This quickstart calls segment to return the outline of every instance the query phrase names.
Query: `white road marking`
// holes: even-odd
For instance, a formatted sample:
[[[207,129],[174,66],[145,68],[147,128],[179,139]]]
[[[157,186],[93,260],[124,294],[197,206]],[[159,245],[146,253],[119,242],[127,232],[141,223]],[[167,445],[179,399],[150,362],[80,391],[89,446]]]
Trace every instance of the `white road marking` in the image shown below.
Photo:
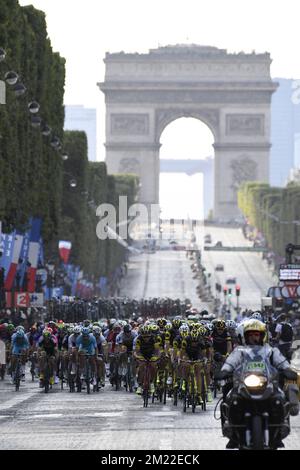
[[[30,416],[30,419],[49,418],[58,418],[63,416],[63,414],[38,414]],[[66,416],[67,418],[67,415]]]
[[[182,413],[175,411],[169,411],[171,412],[165,411],[159,411],[155,412],[151,412],[148,414],[154,417],[173,417],[178,416]]]

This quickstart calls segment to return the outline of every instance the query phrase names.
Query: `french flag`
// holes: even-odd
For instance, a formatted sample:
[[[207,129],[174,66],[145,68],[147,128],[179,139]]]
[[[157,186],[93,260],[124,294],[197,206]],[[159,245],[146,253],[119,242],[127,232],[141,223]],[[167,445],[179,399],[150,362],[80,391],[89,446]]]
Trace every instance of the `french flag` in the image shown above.
[[[29,266],[27,270],[28,287],[27,291],[31,293],[35,291],[35,287],[36,273],[38,264],[38,260],[40,249],[40,237],[42,221],[40,218],[33,218],[32,223],[30,235],[29,247],[28,254],[28,260]]]
[[[17,231],[15,235],[14,244],[13,246],[12,257],[9,269],[6,277],[5,284],[5,290],[8,291],[12,290],[14,281],[16,274],[18,266],[21,250],[23,242],[24,235],[20,233]]]
[[[59,241],[59,250],[60,256],[65,265],[66,263],[67,265],[69,258],[72,245],[71,242],[67,241]]]

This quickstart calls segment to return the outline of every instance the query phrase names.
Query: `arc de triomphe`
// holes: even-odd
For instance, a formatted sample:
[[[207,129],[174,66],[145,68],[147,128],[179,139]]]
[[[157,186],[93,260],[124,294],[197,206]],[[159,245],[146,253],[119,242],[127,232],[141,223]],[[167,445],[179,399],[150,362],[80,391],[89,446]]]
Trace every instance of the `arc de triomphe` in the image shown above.
[[[128,53],[107,53],[104,61],[106,65],[105,82],[98,84],[105,96],[106,104],[106,161],[109,173],[135,173],[140,176],[141,186],[140,201],[149,204],[159,202],[159,160],[160,138],[165,127],[173,121],[181,117],[191,117],[199,119],[210,128],[214,136],[215,164],[215,198],[214,217],[228,219],[237,215],[237,189],[240,183],[245,180],[269,181],[270,120],[270,108],[271,96],[278,86],[270,78],[270,54],[243,53],[231,54],[225,50],[212,47],[193,45],[176,45],[150,50],[148,54]]]

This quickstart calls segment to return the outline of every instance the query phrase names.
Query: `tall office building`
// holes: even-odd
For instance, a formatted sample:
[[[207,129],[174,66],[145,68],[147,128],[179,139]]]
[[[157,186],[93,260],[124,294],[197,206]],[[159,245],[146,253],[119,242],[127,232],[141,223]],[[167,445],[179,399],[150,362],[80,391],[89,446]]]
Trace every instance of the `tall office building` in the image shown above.
[[[279,86],[276,92],[272,95],[271,114],[271,141],[272,145],[270,155],[270,186],[285,186],[289,177],[290,171],[293,168],[300,165],[300,81],[291,79],[275,78],[274,81],[279,82]]]
[[[85,131],[87,135],[88,145],[88,157],[89,161],[97,161],[97,126],[96,109],[90,108],[86,108],[81,105],[66,105],[65,108],[65,121],[64,130],[76,130]]]

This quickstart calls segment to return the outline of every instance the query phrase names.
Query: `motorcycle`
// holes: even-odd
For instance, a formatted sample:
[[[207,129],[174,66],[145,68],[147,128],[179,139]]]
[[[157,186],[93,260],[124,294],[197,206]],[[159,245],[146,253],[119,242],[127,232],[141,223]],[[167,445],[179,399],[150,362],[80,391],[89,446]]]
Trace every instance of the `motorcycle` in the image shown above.
[[[283,446],[281,441],[290,434],[290,414],[294,415],[298,414],[299,408],[297,397],[293,402],[293,397],[297,396],[297,385],[290,384],[283,390],[281,373],[286,379],[294,380],[297,374],[290,370],[283,371],[279,374],[277,369],[272,366],[268,357],[263,357],[262,348],[258,347],[247,348],[244,362],[234,372],[229,383],[224,386],[231,389],[221,404],[222,431],[224,436],[230,439],[236,448],[257,450],[276,449]]]

